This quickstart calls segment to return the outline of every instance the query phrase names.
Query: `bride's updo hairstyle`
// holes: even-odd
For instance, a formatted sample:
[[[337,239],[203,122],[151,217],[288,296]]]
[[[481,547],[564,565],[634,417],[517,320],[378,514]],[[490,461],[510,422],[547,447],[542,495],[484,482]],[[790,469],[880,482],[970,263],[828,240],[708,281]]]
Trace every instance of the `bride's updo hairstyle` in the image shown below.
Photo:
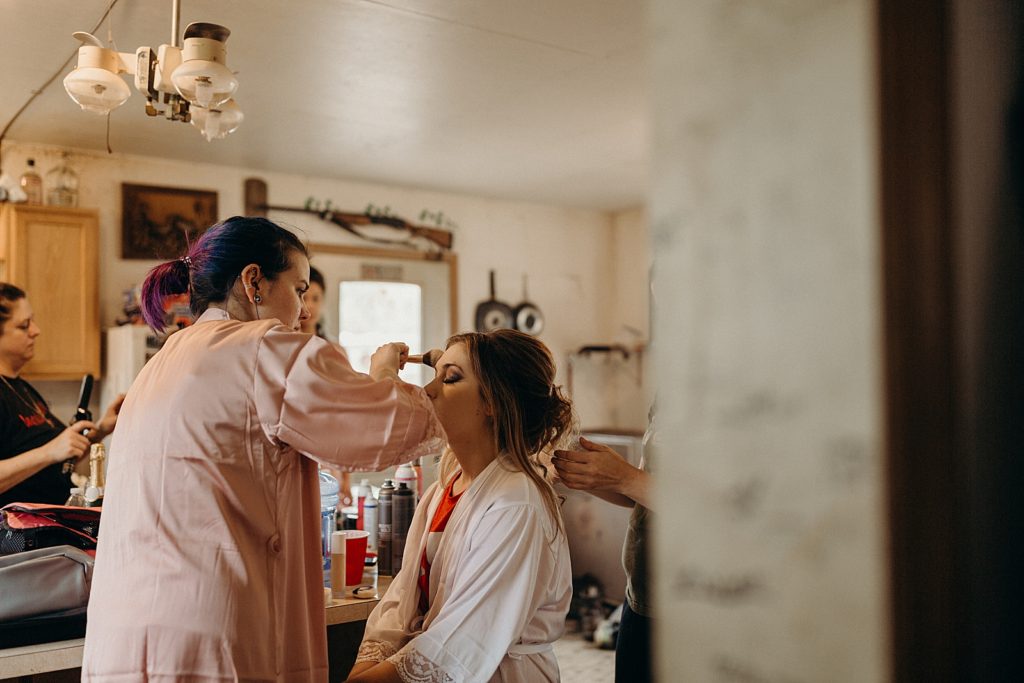
[[[453,336],[446,342],[446,349],[460,343],[465,345],[480,385],[481,398],[492,410],[492,431],[496,448],[509,456],[515,467],[527,475],[539,489],[551,514],[561,532],[562,525],[557,496],[543,473],[547,470],[537,457],[543,450],[560,447],[562,439],[572,433],[575,423],[572,405],[555,384],[556,367],[550,349],[535,337],[510,329],[501,329],[485,333],[464,333]],[[454,464],[449,457],[441,466],[442,479],[446,479]]]

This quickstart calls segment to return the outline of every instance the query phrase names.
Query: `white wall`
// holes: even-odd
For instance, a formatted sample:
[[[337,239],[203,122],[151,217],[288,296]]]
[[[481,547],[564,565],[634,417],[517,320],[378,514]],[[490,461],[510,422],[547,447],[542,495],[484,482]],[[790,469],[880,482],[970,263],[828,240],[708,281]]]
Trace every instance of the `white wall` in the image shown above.
[[[659,670],[663,681],[886,681],[888,633],[882,459],[880,318],[873,3],[866,0],[805,1],[778,3],[655,0],[651,5],[654,111],[651,230],[654,263],[653,358],[649,369],[659,394],[658,435],[653,457],[657,485],[655,565]]]
[[[244,212],[243,180],[255,176],[268,182],[269,200],[275,204],[301,206],[308,196],[332,200],[336,207],[361,213],[369,203],[390,207],[392,212],[415,222],[423,209],[442,212],[456,222],[455,250],[459,258],[459,328],[471,329],[476,304],[487,297],[487,271],[496,269],[498,298],[514,305],[522,299],[522,274],[529,276],[529,296],[544,312],[548,324],[541,337],[552,349],[563,372],[568,351],[585,344],[606,342],[620,326],[618,309],[633,309],[633,305],[607,305],[613,297],[622,298],[610,274],[615,272],[617,221],[605,212],[496,200],[413,189],[273,173],[209,164],[193,164],[142,157],[73,149],[71,162],[81,179],[80,206],[98,208],[100,217],[100,291],[102,325],[112,325],[122,306],[122,290],[140,282],[156,261],[121,260],[121,183],[217,190],[221,219]],[[29,156],[35,158],[42,175],[59,163],[62,148],[8,142],[3,149],[3,170],[17,177]],[[593,381],[594,389],[580,396],[578,409],[584,424],[613,424],[614,395],[601,381]],[[344,244],[354,241],[339,229],[310,216],[277,213],[272,217],[293,226],[309,241]],[[60,415],[73,413],[77,383],[51,382],[42,387]],[[167,122],[167,133],[194,135],[190,128]],[[597,371],[581,370],[584,381]],[[216,143],[211,144],[211,158],[216,152]],[[633,316],[630,325],[642,324]],[[638,217],[630,223],[638,230]]]

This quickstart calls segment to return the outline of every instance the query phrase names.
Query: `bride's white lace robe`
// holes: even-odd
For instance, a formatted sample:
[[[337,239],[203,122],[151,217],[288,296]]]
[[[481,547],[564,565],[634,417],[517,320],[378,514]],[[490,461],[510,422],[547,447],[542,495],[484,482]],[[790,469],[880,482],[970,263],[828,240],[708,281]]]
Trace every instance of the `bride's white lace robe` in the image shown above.
[[[416,510],[403,558],[403,567],[368,620],[357,662],[389,660],[406,683],[454,683],[495,681],[533,683],[559,680],[558,666],[550,645],[562,634],[572,592],[569,553],[564,533],[559,533],[535,485],[501,457],[486,468],[461,496],[439,542],[430,573],[430,608],[425,616],[418,614],[418,575],[430,520],[444,491],[436,483],[430,487]]]

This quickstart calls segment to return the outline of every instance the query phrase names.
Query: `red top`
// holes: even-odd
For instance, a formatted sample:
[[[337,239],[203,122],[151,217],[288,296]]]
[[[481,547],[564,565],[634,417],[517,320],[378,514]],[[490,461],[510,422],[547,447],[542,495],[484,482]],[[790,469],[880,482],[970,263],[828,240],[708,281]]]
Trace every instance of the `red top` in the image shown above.
[[[422,556],[418,584],[420,590],[419,597],[419,612],[425,615],[429,608],[430,568],[443,533],[458,501],[462,494],[453,495],[453,487],[461,473],[457,473],[445,489],[429,527],[426,545]]]

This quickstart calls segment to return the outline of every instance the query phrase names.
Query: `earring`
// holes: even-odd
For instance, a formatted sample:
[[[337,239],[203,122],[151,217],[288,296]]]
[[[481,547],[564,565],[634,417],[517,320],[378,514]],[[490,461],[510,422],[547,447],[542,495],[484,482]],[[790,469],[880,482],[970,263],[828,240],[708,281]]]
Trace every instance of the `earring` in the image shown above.
[[[257,293],[254,297],[254,302],[257,304],[261,303],[262,299],[260,295],[258,294]]]

